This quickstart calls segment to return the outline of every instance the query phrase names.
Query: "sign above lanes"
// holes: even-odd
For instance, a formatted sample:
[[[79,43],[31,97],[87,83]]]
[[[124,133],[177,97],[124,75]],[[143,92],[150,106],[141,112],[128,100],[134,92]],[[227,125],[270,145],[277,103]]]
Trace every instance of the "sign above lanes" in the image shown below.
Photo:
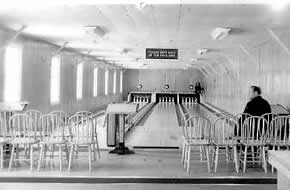
[[[168,49],[152,48],[146,48],[146,59],[178,59],[178,49]]]

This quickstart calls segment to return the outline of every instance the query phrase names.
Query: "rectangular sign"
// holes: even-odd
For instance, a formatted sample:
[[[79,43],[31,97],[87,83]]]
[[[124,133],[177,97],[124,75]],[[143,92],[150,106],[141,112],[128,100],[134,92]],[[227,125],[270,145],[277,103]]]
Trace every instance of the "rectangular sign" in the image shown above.
[[[146,59],[178,59],[178,49],[167,49],[151,48],[146,48]]]

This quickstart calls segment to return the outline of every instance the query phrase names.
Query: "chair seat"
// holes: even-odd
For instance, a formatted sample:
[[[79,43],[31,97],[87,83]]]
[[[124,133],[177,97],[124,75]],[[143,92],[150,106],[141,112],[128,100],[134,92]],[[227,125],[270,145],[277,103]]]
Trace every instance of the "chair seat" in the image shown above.
[[[85,145],[96,144],[96,142],[92,140],[83,139],[79,140],[75,139],[74,141],[73,139],[67,143],[72,144]]]
[[[268,143],[269,144],[273,146],[290,146],[290,142],[289,141],[279,140],[269,140]]]
[[[25,138],[18,138],[12,139],[8,142],[11,144],[34,144],[38,142],[36,139],[32,138],[27,138],[23,137]]]
[[[40,141],[40,144],[65,144],[66,142],[66,140],[60,137],[56,137],[52,138],[51,137],[47,137],[43,139]]]
[[[265,146],[266,144],[266,142],[262,142],[261,140],[241,140],[240,143],[247,146]]]
[[[217,146],[231,146],[232,145],[233,146],[239,144],[237,140],[224,140],[222,141],[214,141],[213,144]]]
[[[199,146],[205,145],[209,145],[209,143],[210,145],[209,140],[199,139],[186,139],[186,142],[184,142],[188,145],[193,146],[194,145],[198,146],[201,145]]]

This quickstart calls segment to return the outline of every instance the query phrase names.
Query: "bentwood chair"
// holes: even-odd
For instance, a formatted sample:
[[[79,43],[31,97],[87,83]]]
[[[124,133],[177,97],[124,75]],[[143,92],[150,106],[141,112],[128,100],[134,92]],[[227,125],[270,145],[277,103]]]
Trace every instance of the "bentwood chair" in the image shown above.
[[[94,144],[96,144],[95,131],[95,126],[92,119],[91,118],[81,114],[75,114],[69,118],[70,127],[71,137],[68,142],[70,146],[69,160],[69,164],[68,169],[70,172],[71,168],[72,162],[74,158],[74,154],[75,150],[77,153],[78,149],[77,147],[82,146],[82,147],[87,146],[88,153],[89,153],[88,157],[89,161],[89,171],[91,171],[92,165],[92,153],[96,151]]]
[[[190,115],[192,114],[186,113],[182,115],[182,120],[181,122],[182,126],[181,124],[182,128],[182,133],[185,134],[185,127],[187,119],[188,119],[192,116]],[[182,145],[182,153],[181,162],[184,163],[185,159],[185,152],[186,142],[186,138],[183,134],[182,136],[182,142],[183,140]]]
[[[6,136],[6,131],[7,129],[5,125],[5,121],[1,118],[0,119],[0,166],[2,170],[3,168],[4,160],[4,156],[5,148],[6,144],[10,141],[9,140]]]
[[[64,128],[64,135],[66,138],[70,135],[69,132],[69,124],[68,120],[69,118],[69,114],[63,111],[59,110],[54,110],[56,111],[52,111],[49,113],[55,115],[59,118],[58,119],[62,121],[63,122],[60,122],[62,126],[60,126]]]
[[[185,144],[185,155],[184,168],[186,168],[186,171],[189,172],[190,164],[190,159],[191,151],[192,147],[203,147],[206,151],[206,155],[208,171],[209,173],[211,168],[210,163],[210,153],[209,151],[211,131],[211,125],[210,121],[206,118],[198,116],[193,116],[188,119],[187,118],[186,124],[183,131],[183,135],[186,139]]]
[[[290,117],[288,116],[278,116],[271,121],[270,126],[267,143],[268,141],[269,145],[269,149],[274,150],[289,150],[290,148]],[[272,172],[274,172],[274,167],[272,167]]]
[[[40,130],[42,130],[39,127],[39,119],[42,114],[43,113],[37,110],[28,110],[24,112],[26,113],[25,114],[29,116],[32,120],[32,127],[34,128],[34,132],[38,133],[36,134],[38,135]]]
[[[263,168],[266,174],[267,172],[266,147],[267,143],[267,133],[268,122],[262,117],[257,116],[253,116],[248,118],[244,121],[241,131],[241,137],[240,142],[242,147],[241,152],[241,161],[243,165],[243,172],[245,173],[247,165],[247,162],[250,162],[254,164],[257,163],[262,163]],[[247,160],[248,156],[251,156],[252,159]],[[248,150],[251,149],[251,151]],[[262,162],[261,160],[262,157]]]
[[[217,170],[219,158],[219,152],[221,148],[225,148],[226,152],[226,159],[227,163],[229,163],[230,157],[230,149],[234,150],[233,151],[235,168],[237,173],[239,172],[239,163],[237,149],[238,142],[237,141],[234,137],[237,129],[237,125],[238,125],[236,121],[230,118],[226,117],[219,117],[215,122],[213,127],[212,142],[215,148],[214,167],[214,171],[216,172]]]
[[[275,118],[279,116],[276,114],[270,113],[266,113],[261,116],[261,117],[265,118],[269,125],[270,125],[271,121]]]
[[[37,145],[38,142],[35,135],[35,129],[33,126],[33,121],[28,115],[24,114],[15,114],[10,118],[9,123],[9,127],[11,138],[10,142],[8,143],[12,145],[12,150],[10,158],[9,167],[9,171],[10,171],[14,162],[20,160],[30,160],[30,169],[33,170],[33,160],[34,160],[33,156],[34,146],[32,145]],[[29,156],[31,158],[24,157],[26,158],[20,159],[19,156],[20,146],[27,147],[27,145],[30,151]]]
[[[95,134],[94,138],[96,138],[95,140],[96,144],[93,144],[93,146],[97,146],[98,153],[99,159],[101,156],[99,149],[98,139],[97,130],[97,121],[95,116],[94,118],[95,114],[89,111],[79,111],[74,114],[75,115],[82,115],[88,117],[89,117],[93,120],[95,132]],[[93,159],[96,160],[96,152],[93,152]]]
[[[67,142],[64,136],[64,130],[63,123],[64,121],[60,119],[58,115],[52,114],[45,114],[40,117],[39,122],[41,130],[40,134],[41,134],[40,142],[39,143],[41,147],[40,150],[39,160],[38,165],[38,171],[40,171],[41,163],[42,165],[43,160],[46,161],[47,157],[46,158],[46,153],[47,149],[50,149],[50,154],[49,158],[50,162],[50,166],[52,166],[54,155],[55,157],[55,147],[58,147],[59,157],[59,163],[60,171],[62,171],[62,165],[63,155],[62,157],[63,148],[65,148],[66,156],[68,162],[68,150],[66,142]]]
[[[234,120],[236,121],[238,125],[237,126],[237,131],[236,129],[237,134],[235,134],[236,138],[239,140],[241,136],[241,129],[245,120],[250,117],[253,116],[247,113],[241,113],[239,114],[238,114],[234,116]]]

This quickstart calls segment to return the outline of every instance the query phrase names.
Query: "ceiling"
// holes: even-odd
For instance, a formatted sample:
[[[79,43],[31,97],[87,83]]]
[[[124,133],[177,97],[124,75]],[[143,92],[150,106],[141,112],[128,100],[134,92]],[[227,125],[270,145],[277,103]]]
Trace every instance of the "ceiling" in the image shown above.
[[[215,62],[223,59],[223,53],[231,49],[238,48],[242,46],[254,46],[263,42],[269,38],[268,29],[274,30],[282,28],[288,30],[290,22],[288,9],[281,12],[275,12],[268,5],[258,4],[178,4],[148,4],[141,8],[134,4],[114,4],[58,5],[58,6],[30,8],[16,7],[0,8],[0,25],[6,28],[16,30],[20,28],[24,25],[26,26],[22,33],[35,36],[56,44],[61,45],[68,41],[67,47],[73,48],[81,52],[88,52],[92,55],[125,68],[154,69],[187,69],[196,63],[191,60],[198,58],[200,63],[205,62]],[[178,48],[179,60],[151,60],[145,59],[145,48]],[[223,40],[213,40],[209,34],[217,27],[224,27],[232,29],[229,36]],[[101,37],[92,32],[92,28],[84,26],[99,26],[105,31],[105,35]],[[205,55],[199,55],[195,52],[200,48],[208,48],[209,50]]]

